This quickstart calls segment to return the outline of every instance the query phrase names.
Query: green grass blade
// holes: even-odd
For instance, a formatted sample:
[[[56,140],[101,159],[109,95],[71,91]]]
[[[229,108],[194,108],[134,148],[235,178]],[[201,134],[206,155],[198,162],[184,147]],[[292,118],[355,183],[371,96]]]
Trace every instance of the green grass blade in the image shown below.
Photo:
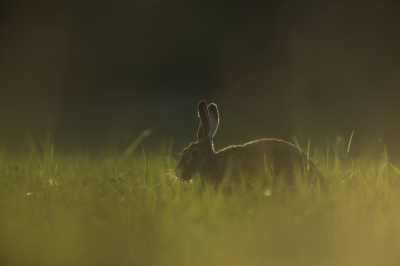
[[[396,173],[400,175],[400,169],[399,169],[393,165],[389,162],[389,164]]]
[[[310,149],[310,144],[311,138],[309,138],[307,149],[307,170],[309,170],[309,157],[310,159],[309,155]]]
[[[354,130],[353,130],[350,137],[347,150],[347,155],[349,153],[350,147],[352,141],[353,133],[354,135]]]

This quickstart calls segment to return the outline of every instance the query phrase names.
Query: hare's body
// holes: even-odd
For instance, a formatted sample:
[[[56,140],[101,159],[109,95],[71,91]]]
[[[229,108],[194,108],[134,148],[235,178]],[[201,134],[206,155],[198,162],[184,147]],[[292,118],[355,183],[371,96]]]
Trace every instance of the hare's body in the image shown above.
[[[230,146],[215,153],[214,157],[211,161],[206,173],[201,174],[208,174],[214,180],[218,182],[227,175],[231,179],[237,179],[242,173],[245,177],[249,178],[267,174],[266,171],[270,174],[277,176],[283,175],[287,182],[292,183],[296,175],[302,176],[308,172],[310,176],[319,174],[318,170],[311,159],[300,149],[292,144],[281,140],[269,138],[271,139],[261,139],[241,145]]]
[[[219,183],[224,180],[230,180],[235,181],[242,177],[249,178],[264,176],[282,176],[288,184],[293,184],[296,176],[303,177],[311,177],[315,180],[322,176],[310,158],[308,158],[304,151],[290,143],[276,139],[261,139],[241,145],[230,146],[217,152],[213,150],[212,137],[216,132],[219,122],[219,116],[216,104],[207,105],[203,100],[198,105],[198,111],[201,121],[198,132],[196,143],[191,143],[189,147],[183,150],[182,155],[176,167],[176,175],[180,178],[187,180],[191,179],[194,173],[198,172],[203,180],[210,180]]]

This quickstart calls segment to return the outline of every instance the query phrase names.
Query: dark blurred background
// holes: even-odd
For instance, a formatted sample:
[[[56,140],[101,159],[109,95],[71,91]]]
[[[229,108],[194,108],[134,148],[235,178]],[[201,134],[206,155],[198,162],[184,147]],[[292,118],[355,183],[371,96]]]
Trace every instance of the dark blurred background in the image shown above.
[[[392,155],[400,155],[400,1],[242,1],[118,0],[112,1],[66,0],[57,1],[47,0],[27,1],[2,1],[0,5],[0,140],[10,147],[22,147],[28,133],[39,137],[50,131],[60,151],[76,142],[86,149],[98,149],[110,144],[123,150],[146,128],[155,128],[154,133],[145,140],[150,144],[173,137],[177,148],[195,140],[198,123],[196,108],[201,99],[218,104],[221,118],[220,127],[215,138],[216,148],[264,137],[277,137],[291,142],[295,134],[304,148],[311,137],[311,145],[325,147],[328,138],[334,141],[339,134],[347,140],[355,129],[352,150],[360,150],[381,137]]]

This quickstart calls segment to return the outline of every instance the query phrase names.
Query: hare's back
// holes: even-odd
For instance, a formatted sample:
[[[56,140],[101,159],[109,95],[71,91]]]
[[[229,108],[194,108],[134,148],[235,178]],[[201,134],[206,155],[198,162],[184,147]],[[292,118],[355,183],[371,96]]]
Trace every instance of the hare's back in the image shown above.
[[[309,168],[310,174],[320,176],[319,171],[315,166],[311,159],[307,158],[306,153],[294,145],[285,141],[271,138],[272,139],[262,139],[244,144],[244,145],[231,146],[218,152],[216,158],[215,167],[221,177],[228,169],[232,174],[238,168],[249,176],[257,176],[261,173],[265,173],[266,167],[273,173],[278,176],[283,175],[290,184],[298,173],[304,173],[303,170]]]
[[[274,168],[274,170],[279,172],[283,169],[286,171],[293,169],[293,167],[297,166],[301,168],[306,164],[310,162],[314,166],[311,160],[307,158],[306,153],[299,148],[292,144],[278,139],[274,139],[262,139],[245,144],[251,157],[251,160],[259,165],[261,160]]]
[[[305,152],[301,150],[301,149],[290,143],[282,140],[271,138],[266,139],[262,139],[247,143],[244,146],[251,150],[257,153],[261,151],[267,155],[271,155],[286,157],[301,157],[306,156]]]

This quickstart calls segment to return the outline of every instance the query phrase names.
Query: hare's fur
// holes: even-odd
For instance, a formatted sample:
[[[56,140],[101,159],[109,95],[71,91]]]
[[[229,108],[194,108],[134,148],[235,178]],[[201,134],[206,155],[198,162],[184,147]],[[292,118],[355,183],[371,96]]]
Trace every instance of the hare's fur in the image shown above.
[[[277,176],[282,176],[288,184],[293,184],[296,176],[304,177],[308,176],[314,179],[322,177],[322,176],[312,160],[308,158],[306,153],[296,146],[285,141],[271,138],[257,140],[241,145],[230,146],[215,153],[212,142],[212,138],[215,133],[219,123],[219,116],[216,104],[207,105],[203,100],[198,105],[198,111],[201,122],[199,127],[196,143],[191,143],[189,147],[183,150],[182,155],[176,167],[176,175],[180,178],[187,180],[191,179],[194,173],[198,172],[203,180],[210,180],[217,183],[228,179],[234,181],[242,177],[251,178],[268,175]]]
[[[296,175],[304,175],[308,171],[313,175],[318,175],[319,171],[316,167],[311,159],[307,157],[306,153],[294,145],[279,139],[268,138],[270,139],[262,139],[250,142],[243,145],[237,145],[231,146],[216,152],[211,162],[209,171],[210,177],[217,181],[221,181],[220,179],[230,175],[232,178],[237,179],[239,174],[243,174],[248,177],[254,177],[263,174],[268,174],[265,171],[276,176],[282,175],[288,183],[292,183]]]

